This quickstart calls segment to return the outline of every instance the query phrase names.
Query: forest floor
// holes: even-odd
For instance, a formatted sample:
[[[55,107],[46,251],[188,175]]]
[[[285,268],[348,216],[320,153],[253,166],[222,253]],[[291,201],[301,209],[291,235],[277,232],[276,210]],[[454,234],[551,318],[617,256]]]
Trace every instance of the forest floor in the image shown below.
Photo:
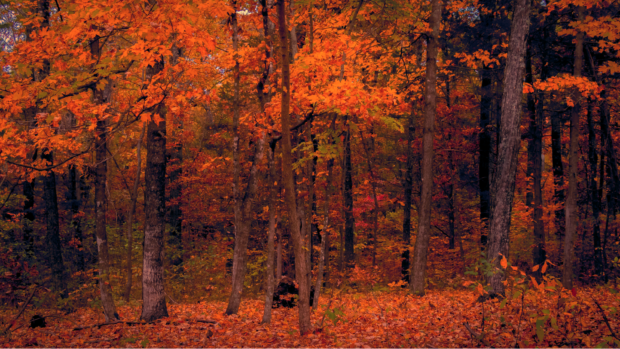
[[[620,333],[619,297],[612,288],[580,289],[562,292],[540,290],[508,293],[508,300],[501,302],[495,298],[481,303],[475,290],[430,290],[425,297],[414,297],[399,289],[388,292],[329,294],[323,298],[319,309],[312,314],[313,332],[300,337],[298,331],[297,308],[288,309],[282,308],[273,309],[271,325],[261,325],[264,301],[244,299],[238,315],[224,316],[225,302],[201,302],[197,304],[168,304],[170,317],[148,324],[134,324],[120,323],[96,327],[104,320],[101,311],[85,308],[67,315],[48,316],[59,312],[28,309],[17,321],[7,335],[0,335],[0,347],[397,347],[543,347],[564,346],[569,347],[620,346],[616,333]],[[136,321],[140,314],[141,307],[121,306],[118,313],[124,321]],[[28,328],[28,320],[35,314],[47,315],[45,328]],[[0,313],[3,324],[0,332],[5,329],[10,319],[17,315],[16,311],[11,314]],[[216,324],[196,321],[211,320]]]

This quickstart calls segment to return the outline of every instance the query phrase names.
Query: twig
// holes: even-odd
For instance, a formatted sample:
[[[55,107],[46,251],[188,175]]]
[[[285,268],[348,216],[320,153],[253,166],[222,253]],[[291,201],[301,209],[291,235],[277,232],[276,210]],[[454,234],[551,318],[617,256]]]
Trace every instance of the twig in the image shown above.
[[[164,291],[164,295],[170,299],[173,303],[178,304],[179,304],[178,302],[173,299]]]
[[[600,305],[597,301],[597,300],[592,297],[592,299],[597,306],[600,311],[605,322],[612,335],[616,340],[620,340],[613,329],[612,328],[606,316],[604,311]]]
[[[91,328],[99,328],[103,326],[110,325],[120,324],[135,325],[141,325],[150,324],[153,322],[145,322],[125,321],[115,321],[111,322],[101,323],[93,325],[92,325],[73,328],[74,332],[75,331]]]
[[[524,301],[525,291],[522,292],[521,303],[521,309],[519,317],[517,332],[515,338],[515,345],[512,347],[517,347],[520,334],[520,330],[521,320],[523,315],[524,307]]]
[[[208,319],[192,319],[188,318],[184,321],[191,322],[205,323],[212,324],[219,324],[217,321]]]
[[[26,302],[24,304],[19,312],[15,318],[10,322],[8,326],[3,332],[3,334],[4,334],[8,333],[9,329],[14,325],[17,320],[22,314],[27,306],[29,304],[37,290],[39,286],[40,285],[36,285]]]
[[[327,310],[325,311],[321,320],[319,328],[322,329],[323,327],[323,323],[328,310],[330,309],[332,302],[334,298],[334,294],[335,288],[332,288],[332,292],[330,298],[330,300],[327,306]],[[339,282],[337,286],[341,285],[340,284],[340,282]]]
[[[467,322],[463,323],[463,324],[470,333],[472,337],[479,341],[481,343],[486,347],[490,347],[490,344],[483,338],[482,334],[478,334],[470,328],[469,324]]]

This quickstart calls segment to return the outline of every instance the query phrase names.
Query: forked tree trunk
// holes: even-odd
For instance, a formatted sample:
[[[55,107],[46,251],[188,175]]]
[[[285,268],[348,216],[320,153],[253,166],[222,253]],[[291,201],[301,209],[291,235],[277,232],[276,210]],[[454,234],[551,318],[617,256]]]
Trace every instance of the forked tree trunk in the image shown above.
[[[424,285],[428,250],[430,235],[430,225],[432,198],[433,172],[433,153],[434,127],[436,112],[436,99],[437,61],[439,46],[439,29],[442,9],[441,0],[432,0],[431,6],[430,27],[432,31],[428,39],[426,70],[425,115],[424,130],[422,150],[422,173],[421,196],[419,209],[418,228],[412,261],[410,291],[415,294],[424,295]]]
[[[160,118],[159,123],[151,119],[147,125],[146,138],[147,155],[145,167],[145,231],[143,257],[142,293],[143,303],[141,318],[145,321],[151,321],[168,316],[164,287],[164,267],[163,263],[164,237],[166,218],[165,198],[166,155],[166,105],[161,101],[155,108],[153,116]],[[164,69],[164,60],[161,56],[154,64],[147,67],[147,81],[153,83],[153,77]]]
[[[282,156],[283,160],[282,169],[282,174],[285,191],[286,202],[288,210],[288,216],[289,228],[293,240],[295,255],[295,270],[299,287],[299,331],[302,336],[311,331],[309,301],[308,268],[306,260],[303,237],[300,230],[299,223],[299,219],[297,215],[297,207],[295,185],[293,178],[292,157],[290,123],[290,72],[288,34],[286,23],[285,0],[278,0],[277,4],[278,18],[278,26],[281,45],[282,85],[281,91],[282,95],[281,102],[282,144]]]
[[[577,201],[578,197],[577,186],[577,178],[579,155],[579,118],[581,111],[581,99],[577,97],[575,104],[571,111],[570,136],[569,159],[569,184],[565,207],[566,229],[564,240],[564,249],[563,266],[562,283],[566,289],[573,289],[573,281],[574,241],[577,230]],[[584,33],[580,31],[577,35],[576,42],[574,64],[574,77],[581,77],[582,73],[583,59],[583,49]],[[579,21],[583,21],[583,8],[579,7]]]
[[[493,293],[504,294],[504,287],[503,283],[504,273],[500,266],[501,254],[508,258],[511,213],[514,190],[519,147],[521,138],[520,129],[523,87],[523,77],[525,65],[526,40],[530,24],[530,0],[516,0],[512,22],[507,59],[503,83],[504,89],[501,106],[501,126],[498,156],[502,161],[498,161],[492,187],[493,192],[491,204],[491,214],[488,251],[487,258],[493,269],[489,279]]]

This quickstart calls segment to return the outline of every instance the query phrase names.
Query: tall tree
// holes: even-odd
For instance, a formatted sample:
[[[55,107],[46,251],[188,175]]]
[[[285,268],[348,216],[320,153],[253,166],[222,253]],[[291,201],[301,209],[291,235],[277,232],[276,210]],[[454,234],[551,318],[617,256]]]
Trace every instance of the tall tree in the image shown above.
[[[278,24],[278,29],[280,41],[281,69],[281,104],[282,148],[282,174],[286,200],[286,204],[288,209],[288,218],[289,228],[293,241],[295,256],[295,271],[299,285],[299,330],[302,335],[307,333],[311,330],[309,300],[309,288],[307,275],[309,271],[305,254],[305,245],[300,231],[299,218],[297,214],[297,205],[295,185],[293,178],[292,155],[290,124],[290,72],[288,32],[286,22],[286,8],[284,0],[277,0]]]
[[[579,118],[581,111],[581,102],[578,96],[571,110],[570,131],[569,162],[569,167],[568,171],[569,181],[567,196],[565,206],[566,231],[564,239],[563,264],[562,282],[565,288],[569,289],[573,289],[573,276],[574,240],[577,230],[577,203],[578,195],[577,180],[579,152]],[[580,30],[577,34],[574,58],[573,76],[578,78],[582,76],[584,33]],[[583,21],[584,15],[584,11],[583,7],[579,7],[578,12],[578,20]]]
[[[95,184],[95,215],[96,237],[99,261],[99,285],[102,303],[106,322],[114,321],[119,319],[115,306],[111,290],[109,272],[110,274],[110,258],[108,249],[106,212],[107,210],[107,198],[106,194],[108,165],[107,164],[107,121],[105,113],[97,115],[95,142],[95,153],[96,161],[94,186]],[[110,102],[111,90],[111,84],[108,80],[103,87],[99,84],[93,89],[93,103],[98,106],[105,105]],[[90,42],[90,48],[92,57],[95,62],[99,61],[101,54],[101,47],[100,38],[97,34]]]
[[[509,234],[519,146],[521,138],[520,129],[523,87],[523,77],[525,65],[526,41],[530,24],[530,0],[516,0],[514,4],[514,10],[511,28],[506,67],[504,73],[503,87],[504,87],[501,105],[501,126],[498,156],[499,161],[497,165],[496,173],[492,184],[491,217],[490,223],[488,253],[487,257],[490,263],[494,268],[489,278],[493,293],[504,294],[503,271],[499,270],[502,253],[507,259],[509,248]]]
[[[426,70],[425,112],[422,151],[422,180],[418,224],[418,229],[412,262],[410,290],[415,294],[424,295],[424,287],[428,250],[431,228],[430,221],[431,215],[433,172],[433,146],[436,111],[437,81],[437,62],[439,47],[439,33],[442,9],[441,0],[432,0],[431,11],[429,22],[432,33],[428,36]]]

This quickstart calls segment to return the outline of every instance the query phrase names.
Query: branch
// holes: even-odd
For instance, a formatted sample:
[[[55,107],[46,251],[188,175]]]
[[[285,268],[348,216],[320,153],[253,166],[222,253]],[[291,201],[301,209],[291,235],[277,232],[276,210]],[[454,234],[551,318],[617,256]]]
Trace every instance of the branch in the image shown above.
[[[604,311],[600,305],[597,301],[597,300],[592,297],[592,299],[597,306],[600,311],[605,322],[611,334],[616,340],[620,340],[613,329],[612,328],[607,317],[606,316]]]
[[[28,165],[22,164],[8,160],[6,160],[7,163],[18,166],[26,168],[37,171],[49,171],[66,163],[75,158],[85,154],[89,152],[92,144],[92,141],[87,148],[87,149],[70,157],[59,163],[58,164],[49,166],[44,168],[40,168]]]
[[[481,343],[486,347],[490,347],[490,344],[483,338],[482,334],[478,334],[470,328],[469,324],[467,322],[463,323],[463,324],[470,333],[472,337],[473,337]]]
[[[297,130],[298,129],[306,123],[313,120],[315,116],[314,112],[312,110],[306,117],[305,119],[300,122],[296,125],[290,128],[291,131]],[[280,134],[279,136],[273,137],[271,141],[269,142],[274,144],[282,138],[282,137]]]
[[[14,325],[17,320],[21,315],[23,313],[25,309],[32,299],[37,290],[39,286],[38,284],[34,284],[36,285],[26,302],[24,304],[19,312],[15,318],[10,322],[8,326],[3,332],[4,334],[8,333],[9,329]]]
[[[141,325],[150,324],[153,322],[147,322],[127,321],[111,321],[113,322],[108,322],[96,324],[95,325],[85,326],[73,328],[73,331],[77,331],[90,328],[101,328],[102,326],[119,324],[136,325]]]

